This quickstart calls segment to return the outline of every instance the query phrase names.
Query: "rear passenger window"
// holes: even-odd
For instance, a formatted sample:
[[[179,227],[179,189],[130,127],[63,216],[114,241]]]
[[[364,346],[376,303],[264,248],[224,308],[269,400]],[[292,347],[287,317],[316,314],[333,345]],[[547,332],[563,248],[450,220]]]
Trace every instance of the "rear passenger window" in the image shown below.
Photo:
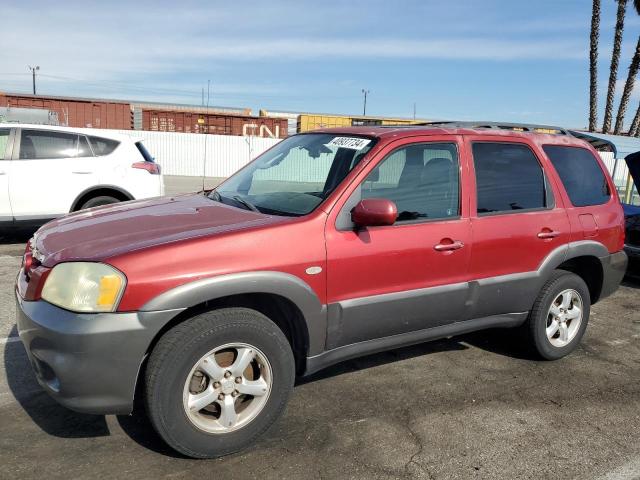
[[[77,143],[78,135],[75,134],[51,131],[27,130],[22,130],[21,137],[19,159],[50,159],[73,158],[77,156]]]
[[[119,142],[115,140],[100,137],[90,136],[88,138],[94,153],[97,156],[102,156],[111,154],[118,146]]]
[[[472,148],[475,168],[477,189],[477,210],[479,215],[522,210],[540,209],[547,207],[545,180],[541,166],[532,151],[526,145],[495,143],[474,143]]]
[[[78,139],[78,151],[77,156],[80,157],[92,157],[93,155],[87,139],[84,135],[80,135]]]
[[[605,176],[601,168],[591,152],[584,148],[546,145],[543,149],[553,164],[560,177],[572,204],[578,207],[604,204],[609,200],[611,193]]]
[[[361,198],[384,198],[392,201],[396,204],[398,212],[397,221],[425,220],[455,217],[459,215],[459,166],[456,146],[452,144],[437,144],[414,144],[397,150],[384,159],[366,178],[361,189]]]

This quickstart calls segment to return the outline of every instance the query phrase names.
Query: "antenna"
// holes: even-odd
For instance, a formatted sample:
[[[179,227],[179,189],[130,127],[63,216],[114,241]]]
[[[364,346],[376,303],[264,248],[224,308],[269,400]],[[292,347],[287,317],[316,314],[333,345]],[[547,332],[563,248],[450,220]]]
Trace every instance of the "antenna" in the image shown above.
[[[207,165],[207,148],[208,126],[209,103],[210,99],[210,80],[207,80],[207,95],[206,100],[207,98],[206,105],[206,119],[205,121],[206,129],[204,133],[204,156],[203,161],[202,182],[202,191],[205,192],[206,163]]]

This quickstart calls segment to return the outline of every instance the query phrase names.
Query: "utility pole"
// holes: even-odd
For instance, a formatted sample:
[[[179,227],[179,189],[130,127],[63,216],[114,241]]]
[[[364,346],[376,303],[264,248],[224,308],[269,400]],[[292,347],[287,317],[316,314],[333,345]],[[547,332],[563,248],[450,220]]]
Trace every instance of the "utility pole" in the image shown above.
[[[416,104],[414,101],[413,106],[413,120],[417,119],[416,118]]]
[[[364,96],[363,115],[364,116],[366,116],[366,111],[367,95],[371,92],[368,90],[362,89],[362,92]]]
[[[35,66],[35,67],[28,66],[29,70],[31,70],[32,74],[33,88],[33,94],[36,95],[36,70],[37,72],[40,68],[39,66]]]

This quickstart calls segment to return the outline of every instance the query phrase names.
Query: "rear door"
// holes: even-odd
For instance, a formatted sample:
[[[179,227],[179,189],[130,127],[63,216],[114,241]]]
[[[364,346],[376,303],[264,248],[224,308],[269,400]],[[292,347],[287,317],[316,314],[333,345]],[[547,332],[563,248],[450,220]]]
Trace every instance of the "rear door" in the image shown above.
[[[75,199],[86,189],[97,184],[97,175],[95,171],[94,158],[85,136],[71,132],[31,129],[19,129],[17,148],[14,148],[11,164],[11,174],[9,184],[9,193],[14,215],[17,220],[42,219],[51,218],[68,213]]]
[[[476,281],[474,285],[473,314],[475,318],[504,313],[520,313],[530,309],[531,294],[537,289],[538,280],[536,273],[544,260],[552,251],[569,242],[571,233],[566,211],[562,207],[559,193],[544,173],[543,166],[548,169],[548,163],[533,142],[529,143],[524,139],[508,139],[483,135],[465,137],[472,159],[471,166],[475,183],[475,195],[472,195],[471,220],[473,235],[473,247],[470,264],[470,274]]]
[[[10,152],[11,128],[0,128],[0,222],[9,222],[13,220],[13,216],[9,199],[9,170],[10,164],[9,160],[10,156]]]

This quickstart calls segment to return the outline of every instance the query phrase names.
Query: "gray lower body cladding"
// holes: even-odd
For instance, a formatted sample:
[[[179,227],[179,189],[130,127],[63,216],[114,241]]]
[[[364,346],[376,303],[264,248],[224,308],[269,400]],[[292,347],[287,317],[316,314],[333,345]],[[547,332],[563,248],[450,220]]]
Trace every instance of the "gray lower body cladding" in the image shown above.
[[[151,312],[123,313],[79,314],[59,308],[44,301],[26,302],[17,295],[17,320],[18,330],[39,383],[57,402],[70,409],[84,413],[103,414],[127,414],[132,411],[134,394],[139,371],[146,352],[154,337],[165,324],[180,312],[175,310]]]
[[[316,301],[297,303],[309,325],[310,346],[305,373],[310,374],[334,363],[365,354],[492,327],[514,327],[523,323],[540,288],[548,277],[544,274],[561,264],[566,252],[559,252],[556,265],[549,263],[539,271],[491,278],[451,285],[349,300],[325,307]],[[131,412],[141,364],[153,340],[165,325],[189,306],[185,299],[194,296],[194,289],[184,287],[185,295],[164,295],[159,299],[181,300],[148,306],[145,311],[121,313],[80,314],[61,309],[44,301],[26,302],[17,295],[17,321],[19,333],[40,384],[59,403],[76,411],[99,414],[126,414]],[[602,298],[614,292],[625,273],[627,258],[623,251],[615,254],[599,256],[603,271]],[[204,282],[193,302],[200,302],[200,296],[213,295],[215,282]],[[303,289],[294,286],[284,292],[292,294],[289,298],[305,298]],[[245,289],[250,287],[243,276],[239,279],[234,277]],[[275,292],[282,282],[271,283]]]
[[[599,299],[605,298],[615,292],[618,288],[627,270],[628,262],[628,257],[624,250],[616,253],[599,258],[603,269],[603,283],[601,293]]]
[[[435,327],[384,337],[341,346],[323,353],[319,355],[307,358],[307,367],[304,375],[309,375],[336,363],[368,354],[376,353],[394,348],[398,348],[424,342],[490,328],[497,328],[516,327],[522,325],[528,316],[528,312],[500,315],[440,325]]]

